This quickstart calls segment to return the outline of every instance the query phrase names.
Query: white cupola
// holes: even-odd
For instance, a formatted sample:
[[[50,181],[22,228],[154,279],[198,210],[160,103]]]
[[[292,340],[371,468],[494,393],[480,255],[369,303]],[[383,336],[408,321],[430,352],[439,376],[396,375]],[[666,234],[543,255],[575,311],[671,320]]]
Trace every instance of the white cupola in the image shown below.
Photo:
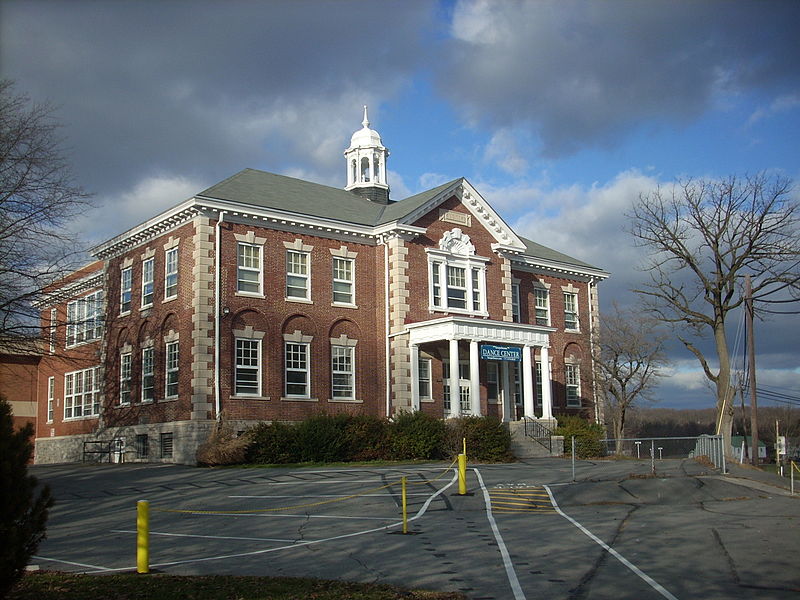
[[[387,183],[386,160],[389,155],[388,149],[383,146],[378,132],[369,128],[369,122],[367,114],[367,106],[364,107],[363,127],[352,135],[349,148],[344,151],[347,167],[347,184],[345,188],[376,202],[387,204],[389,188]]]

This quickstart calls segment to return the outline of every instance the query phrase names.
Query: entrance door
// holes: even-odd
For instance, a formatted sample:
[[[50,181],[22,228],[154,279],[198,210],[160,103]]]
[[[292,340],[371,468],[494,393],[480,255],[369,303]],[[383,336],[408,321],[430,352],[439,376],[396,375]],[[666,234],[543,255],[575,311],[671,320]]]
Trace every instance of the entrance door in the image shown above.
[[[461,414],[471,414],[470,378],[469,365],[469,361],[459,361],[459,391]],[[444,405],[445,416],[451,414],[450,373],[450,368],[449,361],[445,360],[443,363]]]

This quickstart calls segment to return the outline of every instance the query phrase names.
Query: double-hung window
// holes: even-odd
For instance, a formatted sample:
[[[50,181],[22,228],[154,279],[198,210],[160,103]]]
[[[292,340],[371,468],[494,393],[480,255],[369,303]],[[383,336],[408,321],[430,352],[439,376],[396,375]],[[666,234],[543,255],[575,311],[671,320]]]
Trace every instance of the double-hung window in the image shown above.
[[[429,399],[432,397],[431,390],[431,359],[427,358],[419,358],[418,363],[419,397],[422,399]]]
[[[572,330],[578,330],[579,327],[578,322],[578,310],[577,293],[565,292],[564,295],[564,317],[565,329]]]
[[[120,315],[129,313],[131,309],[132,287],[132,267],[128,267],[121,270],[120,289]]]
[[[141,398],[142,402],[150,402],[154,400],[154,351],[153,347],[147,347],[142,350],[141,371]]]
[[[309,263],[309,253],[305,252],[291,250],[287,250],[286,259],[286,298],[310,300]]]
[[[67,306],[67,323],[66,330],[67,346],[72,346],[101,338],[102,333],[103,319],[102,311],[103,301],[102,291],[96,291],[78,300],[69,302]]]
[[[550,322],[549,315],[549,293],[548,289],[536,287],[534,288],[535,310],[535,314],[536,324],[542,326],[549,326]]]
[[[485,264],[481,262],[465,259],[458,259],[440,258],[432,253],[429,263],[431,308],[435,309],[466,313],[486,314],[485,287]]]
[[[120,354],[120,390],[119,403],[122,405],[126,405],[130,403],[131,395],[132,352],[124,352]]]
[[[512,318],[513,322],[519,323],[521,321],[520,306],[520,287],[519,283],[512,283]]]
[[[285,342],[285,393],[287,397],[310,398],[309,346],[308,343]]]
[[[165,348],[165,398],[174,398],[178,396],[179,364],[179,341],[167,342]]]
[[[100,384],[97,367],[86,369],[65,374],[64,411],[64,419],[77,418],[95,416],[99,413],[99,404]]]
[[[346,304],[350,305],[354,304],[354,260],[346,258],[333,257],[333,303]]]
[[[166,250],[165,257],[165,300],[171,299],[177,296],[178,288],[178,247]]]
[[[238,396],[261,396],[260,371],[261,340],[255,339],[245,339],[237,338],[235,352],[235,372],[234,393]]]
[[[535,361],[535,383],[536,395],[535,402],[537,405],[541,405],[543,401],[543,380],[542,361]]]
[[[243,243],[239,243],[237,249],[237,291],[246,294],[262,295],[262,246],[253,244]]]
[[[148,307],[153,304],[154,290],[154,258],[144,259],[142,263],[142,278],[141,301],[142,308]]]
[[[499,402],[499,370],[497,362],[486,362],[486,377],[487,397],[487,401],[492,402]]]
[[[47,410],[47,422],[50,423],[53,421],[54,415],[54,404],[55,382],[55,377],[52,376],[48,378],[48,387]]]
[[[580,407],[580,379],[579,366],[574,364],[565,364],[565,371],[566,397],[568,407]]]
[[[332,399],[344,399],[351,400],[355,398],[354,385],[354,346],[337,346],[335,345],[331,347],[332,395]]]

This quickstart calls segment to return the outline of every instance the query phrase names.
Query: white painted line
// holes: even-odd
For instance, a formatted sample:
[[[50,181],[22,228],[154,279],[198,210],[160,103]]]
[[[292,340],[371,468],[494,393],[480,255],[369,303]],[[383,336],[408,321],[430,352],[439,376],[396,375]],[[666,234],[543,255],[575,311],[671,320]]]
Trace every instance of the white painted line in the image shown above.
[[[62,560],[40,556],[32,556],[39,560],[44,560],[58,563],[71,565],[76,566],[89,568],[105,572],[112,570],[105,567],[75,562]]]
[[[248,541],[261,541],[287,543],[296,541],[292,539],[265,538],[246,537],[224,536],[197,535],[191,534],[170,533],[164,532],[149,531],[149,535],[154,536],[193,538],[225,540]],[[137,530],[111,530],[111,533],[138,534]]]
[[[187,564],[259,555],[285,550],[289,550],[301,547],[358,536],[390,529],[402,526],[402,521],[397,521],[387,525],[366,530],[315,540],[309,540],[278,547],[227,555],[223,555],[154,564],[149,565],[152,568],[166,567]],[[455,471],[450,483],[433,493],[419,510],[415,516],[411,517],[409,521],[416,520],[424,515],[432,501],[457,482],[457,471]],[[89,565],[89,567],[106,572],[115,572],[131,570],[135,567],[110,568],[96,567]],[[309,515],[297,515],[307,518]],[[265,516],[263,515],[246,515],[250,516]],[[332,518],[342,518],[340,517],[328,517]]]
[[[525,596],[515,572],[509,553],[500,533],[492,513],[490,496],[481,476],[477,468],[473,468],[483,492],[487,517],[495,537],[501,555],[508,580],[516,600],[525,600]]]
[[[231,495],[227,498],[246,499],[265,499],[288,498],[337,498],[343,496],[340,494],[303,494],[301,495]],[[386,493],[381,494],[358,494],[359,498],[371,497],[388,498],[391,496]],[[421,496],[428,497],[429,493],[407,493],[406,496]]]
[[[657,582],[600,539],[573,518],[565,514],[559,507],[548,485],[543,485],[547,491],[554,508],[560,515],[569,521],[581,531],[607,551],[664,597],[670,600],[677,600],[677,598]]]
[[[276,518],[286,517],[289,518],[300,518],[307,519],[311,518],[326,519],[339,519],[362,520],[378,520],[383,521],[395,519],[395,515],[384,517],[345,516],[333,515],[290,514],[268,513],[254,513],[215,513],[211,514],[195,513],[190,513],[194,516],[207,517],[229,516],[230,517],[253,517]]]

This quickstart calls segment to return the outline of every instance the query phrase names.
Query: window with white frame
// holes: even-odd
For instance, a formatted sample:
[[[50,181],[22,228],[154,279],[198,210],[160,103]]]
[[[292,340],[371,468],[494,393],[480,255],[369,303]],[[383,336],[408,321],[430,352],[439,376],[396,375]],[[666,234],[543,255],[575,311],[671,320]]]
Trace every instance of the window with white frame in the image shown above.
[[[535,404],[541,405],[543,401],[543,380],[542,361],[535,361],[535,385],[536,393]]]
[[[574,330],[578,330],[578,309],[577,294],[570,292],[564,292],[564,317],[565,329]]]
[[[575,364],[565,364],[565,371],[566,398],[568,407],[580,407],[581,403],[580,398],[580,379],[579,366]]]
[[[142,278],[141,301],[141,305],[143,308],[151,306],[153,304],[154,292],[154,258],[147,258],[142,263]]]
[[[234,393],[238,396],[261,396],[260,368],[261,356],[261,340],[255,339],[247,339],[237,338],[235,341],[235,370]]]
[[[179,341],[172,341],[165,344],[165,398],[174,398],[178,396],[179,366]]]
[[[286,397],[310,398],[310,378],[308,357],[309,351],[309,343],[285,342],[285,393]]]
[[[154,350],[152,346],[142,349],[141,368],[141,398],[142,402],[150,402],[154,400]]]
[[[130,351],[120,353],[120,388],[119,403],[122,405],[126,405],[130,403],[131,395],[132,354]]]
[[[286,298],[310,300],[309,269],[309,253],[291,250],[287,250],[286,257],[286,268],[287,272],[286,281]]]
[[[346,304],[350,305],[354,304],[354,260],[347,258],[333,257],[333,302],[339,304]]]
[[[237,248],[237,291],[246,294],[252,294],[261,295],[263,275],[262,268],[262,246],[254,244],[244,243],[239,242]]]
[[[57,324],[57,310],[54,308],[50,310],[49,340],[49,350],[50,354],[55,353],[56,342]]]
[[[429,261],[430,277],[430,295],[432,308],[457,312],[476,313],[485,313],[485,268],[483,264],[473,267],[469,261],[453,260],[441,260],[435,258]]]
[[[132,267],[122,268],[120,275],[120,313],[121,315],[129,313],[131,309],[132,287]]]
[[[418,363],[418,382],[419,396],[420,398],[429,399],[432,397],[431,386],[431,359],[427,358],[419,358]]]
[[[67,346],[73,346],[101,338],[103,323],[103,291],[96,291],[82,298],[68,303],[67,308],[67,324],[66,328]]]
[[[177,296],[178,288],[178,247],[166,250],[165,255],[165,300],[173,298]]]
[[[492,402],[498,402],[499,398],[499,374],[498,363],[494,362],[486,362],[486,377],[487,397],[487,401]]]
[[[346,399],[351,400],[355,398],[354,383],[354,347],[333,345],[331,349],[332,394],[332,398],[342,400]]]
[[[55,381],[55,377],[52,376],[48,378],[48,387],[47,410],[47,422],[50,423],[54,420],[54,403]]]
[[[550,326],[549,305],[549,292],[546,288],[534,287],[535,315],[536,325],[545,326]]]
[[[64,401],[64,419],[91,417],[99,414],[99,398],[100,392],[99,367],[90,368],[65,374]]]
[[[520,306],[520,283],[512,283],[512,318],[513,322],[519,323],[521,321]]]

